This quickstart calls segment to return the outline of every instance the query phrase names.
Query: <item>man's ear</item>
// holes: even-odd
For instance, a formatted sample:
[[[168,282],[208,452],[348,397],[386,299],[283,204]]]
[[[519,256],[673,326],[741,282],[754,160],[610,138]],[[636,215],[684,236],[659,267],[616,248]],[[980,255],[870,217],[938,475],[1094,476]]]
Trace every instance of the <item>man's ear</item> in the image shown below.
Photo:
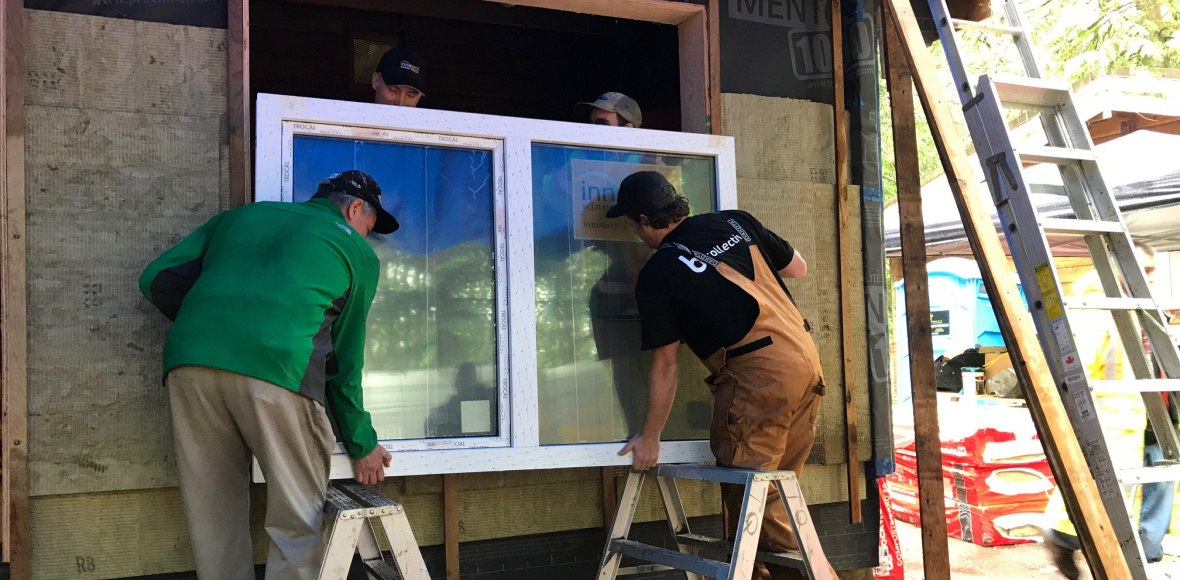
[[[371,83],[372,87],[375,91],[379,90],[380,84],[379,84],[382,80],[379,72],[374,72],[372,76]]]
[[[638,217],[638,221],[641,226],[651,227],[651,221],[646,215],[640,214]]]

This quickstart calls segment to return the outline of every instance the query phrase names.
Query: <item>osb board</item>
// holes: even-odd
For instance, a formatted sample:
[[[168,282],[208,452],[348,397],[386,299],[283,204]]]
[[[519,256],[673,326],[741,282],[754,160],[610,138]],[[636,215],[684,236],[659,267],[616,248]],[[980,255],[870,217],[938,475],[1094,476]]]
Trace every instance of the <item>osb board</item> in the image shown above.
[[[28,211],[29,462],[32,495],[102,491],[175,485],[166,393],[161,382],[160,358],[166,322],[139,294],[136,279],[147,262],[220,210],[221,173],[220,118],[119,112],[31,105],[28,109],[27,166]]]
[[[223,115],[226,109],[227,47],[225,30],[193,27],[38,10],[26,10],[27,60],[27,104],[46,105],[130,112],[214,116]]]
[[[735,138],[737,173],[738,178],[751,178],[835,184],[835,163],[832,106],[824,104],[792,99],[726,93],[721,95],[723,126],[725,133]]]
[[[767,227],[792,244],[809,265],[805,278],[788,281],[788,286],[801,312],[811,323],[813,337],[818,348],[828,390],[822,405],[816,442],[809,461],[830,464],[846,463],[845,454],[841,314],[839,301],[839,272],[835,188],[829,184],[738,178],[738,206],[758,217]],[[852,346],[852,358],[858,370],[854,393],[857,411],[858,439],[862,441],[870,441],[870,426],[866,366],[865,304],[859,299],[852,302],[853,336],[857,339]],[[860,228],[859,189],[851,186],[849,194],[851,212],[849,226],[853,251],[852,286],[859,289],[863,284],[863,269]],[[862,461],[868,460],[871,453],[870,445],[861,445],[858,451]]]

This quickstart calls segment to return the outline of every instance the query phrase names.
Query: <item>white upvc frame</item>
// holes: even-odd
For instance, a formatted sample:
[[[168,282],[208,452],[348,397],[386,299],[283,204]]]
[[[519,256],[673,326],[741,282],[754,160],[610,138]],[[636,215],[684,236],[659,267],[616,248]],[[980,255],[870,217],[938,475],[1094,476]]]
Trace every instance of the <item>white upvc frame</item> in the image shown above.
[[[621,443],[540,445],[536,348],[531,148],[534,143],[710,157],[714,158],[718,209],[737,208],[736,166],[732,137],[611,127],[263,94],[258,95],[256,110],[255,200],[280,200],[291,171],[284,127],[291,131],[324,131],[327,125],[350,131],[349,137],[498,150],[503,152],[495,168],[495,191],[503,193],[505,203],[497,204],[496,241],[497,302],[502,294],[508,302],[496,325],[499,341],[497,358],[502,434],[507,420],[507,446],[474,446],[470,438],[406,445],[404,441],[381,442],[395,456],[385,475],[394,476],[630,464],[630,458],[617,456]],[[661,445],[662,462],[700,462],[713,460],[707,441],[668,441]],[[339,450],[332,458],[331,478],[352,477],[351,460]]]

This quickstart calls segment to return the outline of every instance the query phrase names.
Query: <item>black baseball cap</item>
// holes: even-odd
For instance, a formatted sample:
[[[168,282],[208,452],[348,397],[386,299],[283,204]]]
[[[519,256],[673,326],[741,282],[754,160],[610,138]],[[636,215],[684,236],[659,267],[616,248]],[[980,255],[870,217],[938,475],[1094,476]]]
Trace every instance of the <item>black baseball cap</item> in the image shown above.
[[[320,182],[316,194],[312,197],[322,197],[333,192],[345,194],[367,202],[375,208],[377,213],[377,220],[372,232],[380,234],[391,234],[401,226],[394,217],[381,206],[381,189],[373,178],[368,174],[358,170],[348,170],[331,176]]]
[[[620,184],[618,191],[616,204],[606,211],[606,218],[616,218],[624,216],[635,216],[657,210],[670,203],[676,195],[676,190],[663,175],[655,171],[640,171],[627,176]]]
[[[425,74],[423,60],[415,53],[404,47],[396,47],[386,52],[381,58],[375,71],[381,75],[383,81],[388,85],[404,85],[409,86],[425,94]]]

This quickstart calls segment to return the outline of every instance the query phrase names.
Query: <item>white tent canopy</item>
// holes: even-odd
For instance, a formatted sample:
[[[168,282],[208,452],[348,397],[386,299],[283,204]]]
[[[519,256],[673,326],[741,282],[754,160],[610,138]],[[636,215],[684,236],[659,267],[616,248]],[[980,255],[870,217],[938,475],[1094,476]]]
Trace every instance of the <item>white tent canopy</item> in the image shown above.
[[[1095,147],[1105,180],[1122,209],[1132,236],[1159,251],[1180,250],[1180,154],[1180,136],[1141,130]],[[962,255],[971,253],[945,173],[922,187],[922,202],[928,255]],[[900,254],[900,222],[898,208],[895,204],[885,209],[884,222],[887,254],[893,256]],[[1033,194],[1034,202],[1043,216],[1072,217],[1072,212],[1063,196],[1051,194]],[[1028,184],[1061,185],[1060,173],[1055,166],[1044,164],[1024,169]],[[989,210],[998,229],[998,217],[977,158],[972,157],[971,161],[983,203]],[[1056,256],[1085,255],[1084,246],[1075,238],[1049,239]]]

